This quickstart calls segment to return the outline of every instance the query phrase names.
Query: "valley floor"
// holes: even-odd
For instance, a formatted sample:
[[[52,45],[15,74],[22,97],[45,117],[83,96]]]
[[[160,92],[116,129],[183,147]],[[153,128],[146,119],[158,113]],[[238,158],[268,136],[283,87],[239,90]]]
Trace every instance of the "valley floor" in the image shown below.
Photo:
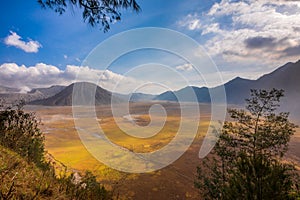
[[[151,200],[160,199],[199,199],[198,191],[194,187],[194,181],[196,172],[196,168],[200,162],[198,155],[202,140],[209,126],[210,118],[210,112],[209,105],[201,104],[200,106],[201,114],[198,126],[198,131],[193,143],[181,157],[169,166],[157,171],[149,173],[137,174],[122,173],[106,166],[94,158],[86,149],[82,143],[75,128],[72,112],[72,107],[53,107],[31,106],[26,107],[27,110],[35,112],[37,116],[42,122],[41,128],[46,137],[46,150],[58,160],[73,170],[80,170],[78,171],[90,170],[96,174],[99,179],[105,184],[107,188],[113,190],[115,195],[122,199],[147,199]],[[111,109],[107,106],[100,106],[96,108],[97,115],[99,124],[102,128],[109,139],[116,144],[122,146],[135,152],[149,152],[157,150],[166,145],[173,139],[179,126],[181,118],[177,103],[169,103],[164,105],[167,111],[168,117],[164,127],[157,135],[149,140],[137,140],[123,134],[116,123],[129,124],[133,122],[129,119],[123,116],[112,117]],[[144,126],[149,123],[148,109],[153,104],[143,103],[137,103],[132,106],[130,110],[135,122],[139,125]],[[292,139],[288,156],[288,158],[300,164],[300,131],[298,131]],[[158,117],[157,120],[162,120]]]

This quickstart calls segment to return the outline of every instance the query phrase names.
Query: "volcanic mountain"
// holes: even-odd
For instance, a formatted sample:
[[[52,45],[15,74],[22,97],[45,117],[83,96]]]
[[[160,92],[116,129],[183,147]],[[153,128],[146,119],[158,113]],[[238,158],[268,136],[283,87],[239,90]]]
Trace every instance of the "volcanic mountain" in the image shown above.
[[[82,96],[85,97],[90,98],[86,100],[89,101],[91,100],[90,96],[91,92],[96,91],[94,96],[95,100],[95,105],[110,104],[111,102],[112,97],[112,93],[94,84],[86,82],[80,82],[76,83],[73,83],[65,88],[54,96],[44,99],[34,101],[30,102],[30,104],[35,105],[56,106],[71,106],[72,104],[73,89],[75,88],[80,90]],[[114,96],[114,101],[120,101],[122,100]]]

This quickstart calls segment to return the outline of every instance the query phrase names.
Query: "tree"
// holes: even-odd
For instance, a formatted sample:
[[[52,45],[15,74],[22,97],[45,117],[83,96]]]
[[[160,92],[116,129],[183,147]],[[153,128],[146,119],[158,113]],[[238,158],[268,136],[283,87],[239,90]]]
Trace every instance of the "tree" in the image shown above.
[[[8,148],[16,152],[22,156],[27,158],[29,162],[34,162],[37,166],[42,167],[46,165],[44,162],[44,136],[38,127],[39,123],[33,113],[26,113],[22,108],[25,102],[20,102],[15,105],[4,108],[4,106],[0,106],[0,119],[0,145]]]
[[[82,16],[85,22],[89,24],[94,27],[94,26],[98,25],[103,28],[103,31],[106,32],[110,29],[110,24],[114,23],[121,20],[121,14],[120,9],[130,9],[138,13],[141,9],[136,0],[38,0],[38,3],[44,8],[49,8],[62,15],[66,10],[68,6],[75,6],[79,7],[82,11]]]
[[[212,155],[203,160],[203,164],[197,168],[197,179],[194,184],[202,193],[205,199],[293,199],[292,194],[297,188],[297,183],[294,165],[283,161],[283,157],[287,150],[290,137],[294,134],[296,126],[288,120],[289,113],[283,112],[276,112],[279,106],[280,98],[283,97],[283,90],[273,89],[269,91],[263,90],[251,90],[251,98],[246,99],[246,110],[230,109],[229,114],[233,120],[225,122],[217,143],[213,150]]]

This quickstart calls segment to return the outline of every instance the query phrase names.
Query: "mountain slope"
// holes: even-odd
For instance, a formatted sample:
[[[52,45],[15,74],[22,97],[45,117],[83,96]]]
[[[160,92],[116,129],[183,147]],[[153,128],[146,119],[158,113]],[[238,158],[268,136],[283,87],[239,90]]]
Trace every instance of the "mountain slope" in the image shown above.
[[[94,90],[96,86],[95,100],[95,104],[97,105],[106,104],[112,103],[111,102],[112,93],[102,88],[91,83],[83,82],[79,82],[81,83],[74,83],[68,86],[61,91],[55,95],[51,97],[45,99],[33,101],[28,104],[36,105],[55,106],[70,106],[72,105],[72,101],[73,91],[74,86],[79,88],[82,89],[82,94],[83,98],[85,96],[89,97],[90,96],[90,92]],[[118,101],[122,101],[118,98],[114,96],[114,100]],[[87,100],[90,101],[90,99]]]
[[[300,100],[300,61],[294,63],[288,63],[279,68],[272,72],[263,76],[256,80],[249,80],[245,79],[237,78],[229,82],[224,85],[226,91],[227,99],[228,103],[239,104],[244,103],[244,99],[248,97],[250,93],[250,89],[265,89],[269,90],[273,88],[282,89],[285,91],[285,98],[282,100],[287,103],[294,104],[296,99]]]
[[[153,100],[156,96],[156,95],[142,93],[138,93],[124,94],[114,93],[114,96],[125,101],[129,99],[130,102],[145,102]]]
[[[157,96],[155,95],[140,93],[132,93],[130,96],[130,101],[133,102],[139,102],[150,101]]]
[[[35,88],[28,92],[28,94],[40,94],[40,95],[44,97],[42,98],[47,98],[53,96],[61,91],[67,87],[65,86],[56,85],[52,86],[48,88]]]
[[[32,89],[30,92],[26,93],[20,93],[20,90],[16,88],[11,88],[0,86],[0,99],[2,99],[6,102],[4,103],[10,104],[20,100],[24,100],[26,103],[29,102],[41,99],[44,99],[53,96],[66,87],[64,86],[52,86],[48,88],[40,88]]]
[[[12,93],[16,93],[20,92],[20,90],[16,88],[12,88],[4,86],[0,86],[0,94]]]
[[[245,99],[249,97],[250,89],[269,89],[276,88],[285,90],[285,97],[283,100],[284,104],[288,104],[289,110],[300,107],[296,103],[300,101],[300,61],[294,63],[288,63],[283,66],[272,72],[263,76],[256,80],[251,80],[245,79],[238,77],[224,84],[224,86],[226,93],[227,103],[234,104],[243,104]],[[180,90],[174,92],[168,91],[157,96],[154,100],[173,101],[177,101],[176,95],[181,96],[183,101],[191,101],[190,96],[188,93],[189,87],[187,87]],[[219,86],[214,88],[208,89],[204,87],[200,88],[194,87],[193,88],[197,96],[198,102],[203,102],[205,103],[210,102],[210,98],[209,91],[216,91],[223,86]]]
[[[61,191],[61,187],[59,182],[53,176],[51,171],[43,171],[37,167],[32,163],[27,162],[27,160],[16,153],[0,145],[0,166],[1,174],[0,181],[1,179],[0,188],[0,200],[2,195],[6,196],[11,195],[7,199],[69,199],[65,193]],[[10,187],[12,189],[10,192]],[[5,196],[3,199],[6,199]]]
[[[206,87],[199,88],[194,86],[189,86],[174,92],[170,91],[165,92],[155,97],[154,100],[173,101],[180,101],[193,102],[195,101],[200,102],[207,103],[211,101],[210,99],[209,92],[208,88]]]

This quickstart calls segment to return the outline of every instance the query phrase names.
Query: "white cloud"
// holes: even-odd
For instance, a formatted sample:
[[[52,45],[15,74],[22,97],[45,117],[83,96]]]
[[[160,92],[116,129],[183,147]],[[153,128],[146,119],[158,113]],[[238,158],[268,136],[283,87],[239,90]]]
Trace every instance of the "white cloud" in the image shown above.
[[[178,70],[183,71],[192,71],[193,69],[193,68],[192,64],[186,63],[182,65],[181,65],[174,67]]]
[[[196,30],[201,28],[201,25],[200,20],[197,14],[189,14],[182,19],[177,22],[177,23],[180,27],[184,27],[189,29],[190,30]]]
[[[38,41],[34,41],[30,39],[29,40],[28,42],[22,41],[21,35],[20,37],[16,32],[10,31],[10,35],[5,38],[4,43],[9,46],[13,46],[17,48],[21,49],[26,52],[29,53],[37,53],[38,51],[42,46]]]
[[[92,69],[88,67],[82,67],[71,65],[67,65],[65,70],[61,70],[55,66],[42,63],[39,63],[34,66],[27,67],[24,65],[20,66],[14,63],[5,63],[0,66],[0,85],[12,87],[21,89],[23,91],[27,91],[33,88],[45,87],[49,87],[53,85],[68,85],[74,82],[83,81],[90,81],[88,82],[98,83],[98,85],[108,90],[114,90],[115,86],[118,82],[122,81],[123,88],[117,88],[116,92],[121,92],[128,91],[129,88],[136,88],[136,85],[142,81],[138,81],[133,78],[120,75],[115,73],[108,70],[103,71],[103,70]]]
[[[275,67],[285,63],[285,62],[298,60],[300,56],[300,1],[290,1],[276,0],[272,1],[262,0],[251,0],[239,1],[223,0],[214,4],[207,12],[199,14],[197,19],[201,20],[202,24],[199,30],[202,36],[208,38],[203,44],[205,48],[217,63],[219,65],[226,65],[234,63],[241,66],[271,67]]]
[[[67,59],[69,57],[67,55],[63,55],[64,59]]]
[[[288,61],[294,57],[294,55],[288,55],[283,51],[291,47],[295,47],[300,45],[300,35],[299,31],[295,31],[295,28],[300,27],[300,9],[299,2],[293,2],[273,1],[270,4],[270,1],[256,0],[250,0],[246,2],[231,2],[227,0],[222,0],[221,2],[214,5],[207,15],[215,18],[219,17],[230,16],[232,21],[229,28],[221,28],[212,30],[216,35],[211,40],[206,43],[206,47],[211,54],[222,54],[224,59],[232,61],[237,60],[259,60],[263,63],[271,63],[280,58]],[[249,45],[249,41],[260,43],[254,48],[248,48],[254,45]],[[272,44],[271,46],[270,40],[272,40]],[[297,56],[300,56],[300,53]]]

